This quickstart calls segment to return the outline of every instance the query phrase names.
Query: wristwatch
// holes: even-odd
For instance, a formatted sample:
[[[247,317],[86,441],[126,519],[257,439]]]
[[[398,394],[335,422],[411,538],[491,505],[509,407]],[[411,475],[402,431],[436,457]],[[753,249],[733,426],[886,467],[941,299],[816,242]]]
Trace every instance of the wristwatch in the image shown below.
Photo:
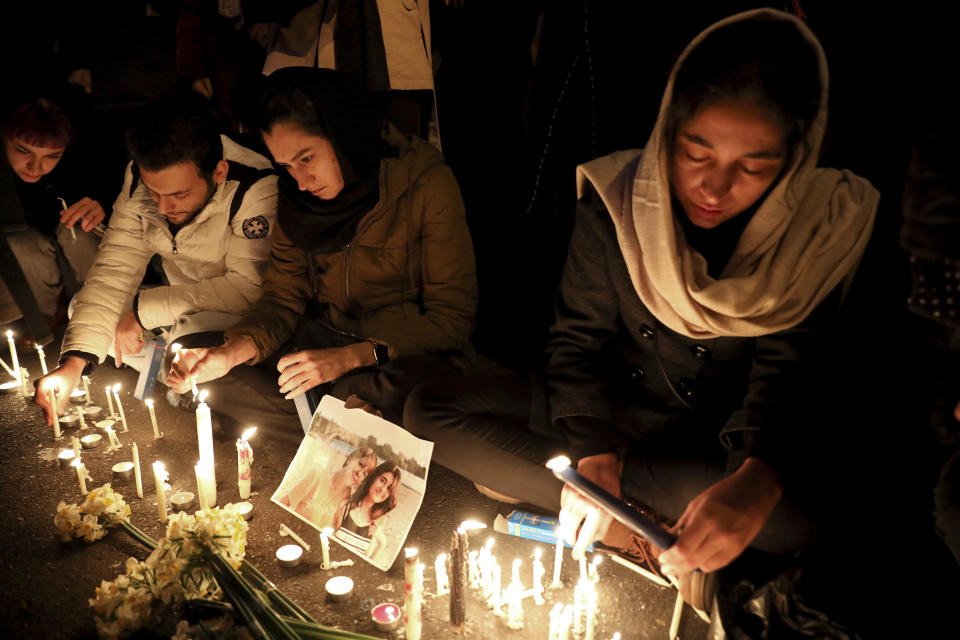
[[[381,368],[390,361],[389,350],[387,345],[371,341],[370,342],[373,346],[373,351],[377,369]]]

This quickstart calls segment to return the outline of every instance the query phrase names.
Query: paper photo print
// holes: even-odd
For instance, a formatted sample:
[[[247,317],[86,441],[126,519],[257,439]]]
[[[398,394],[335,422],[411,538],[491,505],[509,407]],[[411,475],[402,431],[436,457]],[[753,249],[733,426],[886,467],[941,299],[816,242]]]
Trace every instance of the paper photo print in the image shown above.
[[[416,438],[398,426],[360,409],[346,409],[343,402],[331,396],[324,396],[314,414],[308,431],[288,469],[281,484],[272,497],[272,501],[318,529],[333,528],[335,541],[382,570],[386,570],[392,565],[402,546],[422,502],[433,443]]]

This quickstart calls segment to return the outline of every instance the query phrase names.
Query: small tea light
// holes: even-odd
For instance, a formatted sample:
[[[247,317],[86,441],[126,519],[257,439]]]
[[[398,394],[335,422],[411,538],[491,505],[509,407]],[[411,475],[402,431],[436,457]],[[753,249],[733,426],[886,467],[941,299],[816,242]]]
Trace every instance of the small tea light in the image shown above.
[[[295,567],[300,564],[303,553],[303,548],[295,544],[289,544],[280,547],[276,552],[276,558],[281,566],[289,568]]]
[[[105,434],[108,427],[113,428],[117,421],[109,418],[97,421],[94,425],[96,428]]]
[[[7,382],[0,384],[0,393],[7,394],[19,392],[20,388],[20,381],[12,380]]]
[[[75,452],[71,449],[64,449],[59,452],[58,459],[59,468],[64,469],[70,467],[75,457]]]
[[[351,596],[354,588],[354,581],[350,578],[346,576],[336,576],[326,581],[325,586],[326,593],[329,600],[338,601],[347,599]]]
[[[59,417],[59,420],[61,427],[66,427],[73,428],[78,426],[79,417],[75,414],[71,413]]]
[[[83,448],[87,449],[91,449],[100,446],[103,437],[99,434],[91,434],[80,438],[81,444]]]
[[[70,402],[77,404],[82,404],[87,400],[87,395],[82,388],[77,388],[73,390],[70,396]]]
[[[83,407],[83,411],[85,418],[90,418],[90,419],[98,417],[102,411],[102,407],[95,405],[88,405]]]
[[[392,631],[397,627],[402,616],[399,607],[392,603],[383,603],[375,606],[371,611],[371,618],[377,630],[382,631]]]
[[[172,508],[176,511],[183,511],[192,507],[195,502],[195,494],[183,491],[185,492],[177,492],[171,496],[170,500]]]
[[[112,466],[113,478],[116,480],[125,480],[130,479],[133,475],[134,464],[130,461],[123,461]]]
[[[237,512],[241,514],[244,520],[251,520],[253,513],[253,505],[250,501],[245,501],[236,504]]]

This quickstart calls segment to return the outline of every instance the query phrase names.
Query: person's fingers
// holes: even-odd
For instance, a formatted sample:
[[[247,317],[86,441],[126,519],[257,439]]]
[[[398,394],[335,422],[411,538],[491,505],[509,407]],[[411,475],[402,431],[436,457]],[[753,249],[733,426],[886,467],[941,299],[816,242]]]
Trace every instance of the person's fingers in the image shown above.
[[[603,516],[601,510],[597,508],[592,508],[587,513],[583,524],[580,529],[571,554],[573,559],[578,560],[584,556],[586,549],[596,538]]]
[[[101,205],[96,201],[92,201],[92,205],[86,214],[82,217],[81,227],[85,232],[89,232],[97,225],[105,219],[105,213]]]
[[[284,394],[294,389],[307,380],[310,376],[309,372],[303,369],[301,365],[298,365],[288,368],[280,378],[278,382],[280,393]],[[295,369],[298,371],[293,371]]]
[[[697,560],[713,554],[711,550],[705,555],[701,549],[713,530],[710,524],[703,519],[691,518],[686,526],[680,530],[674,544],[660,555],[660,562],[676,575],[697,569]]]
[[[298,351],[282,357],[278,360],[277,369],[281,373],[291,365],[298,363],[303,359],[303,351]]]

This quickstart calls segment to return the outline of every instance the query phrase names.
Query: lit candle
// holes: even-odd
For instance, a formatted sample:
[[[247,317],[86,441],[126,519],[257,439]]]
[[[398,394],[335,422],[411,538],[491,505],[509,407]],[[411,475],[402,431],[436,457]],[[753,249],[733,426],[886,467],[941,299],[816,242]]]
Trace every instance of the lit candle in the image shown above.
[[[574,615],[574,607],[568,604],[564,608],[560,620],[558,636],[558,640],[568,640],[570,629]]]
[[[558,522],[555,532],[557,539],[555,549],[555,554],[553,570],[553,579],[550,588],[558,588],[562,586],[560,579],[560,574],[563,555],[563,549],[564,543],[560,525]]]
[[[56,396],[56,388],[47,390],[47,397],[53,417],[52,423],[53,425],[53,430],[55,439],[59,439],[61,437],[61,433]]]
[[[250,520],[253,515],[253,504],[247,500],[242,502],[236,503],[236,511],[242,516],[244,520]]]
[[[592,583],[587,586],[585,594],[586,598],[585,625],[585,629],[584,640],[594,640],[596,627],[597,594],[595,584]]]
[[[418,550],[413,548],[405,548],[405,598],[404,609],[405,631],[407,640],[420,640],[422,631],[422,585],[419,580],[418,561]]]
[[[447,554],[442,553],[437,556],[435,561],[436,593],[437,596],[445,595],[449,591],[447,583],[447,570],[446,566]]]
[[[374,607],[371,612],[371,617],[374,624],[378,631],[391,631],[395,629],[401,617],[399,607],[392,603],[382,603]]]
[[[207,477],[204,470],[201,466],[201,462],[195,463],[195,473],[198,491],[197,494],[201,510],[209,509],[211,506],[208,500]]]
[[[333,535],[333,529],[329,527],[321,529],[321,540],[322,560],[321,569],[326,570],[330,569],[329,544],[329,536]]]
[[[549,613],[549,629],[548,640],[558,640],[560,632],[560,624],[563,608],[563,603],[556,603]]]
[[[238,455],[238,480],[239,494],[242,499],[246,500],[250,495],[252,477],[251,476],[251,468],[253,457],[253,452],[248,440],[256,431],[258,427],[251,427],[244,431],[236,443]]]
[[[153,465],[157,498],[158,502],[158,515],[161,523],[166,523],[167,517],[165,490],[164,485],[168,475],[162,462],[156,461]]]
[[[205,390],[199,394],[199,404],[196,411],[197,431],[200,458],[199,465],[205,481],[205,486],[207,493],[201,501],[205,499],[209,507],[215,506],[217,502],[216,487],[217,487],[214,462],[211,414],[209,407],[205,402],[208,394]]]
[[[111,394],[111,388],[108,384],[105,389],[105,392],[108,403],[109,413],[109,417],[113,418],[115,415]]]
[[[176,511],[184,511],[190,508],[195,502],[195,495],[190,492],[177,492],[172,495],[170,499],[171,507]]]
[[[590,585],[585,576],[579,580],[575,586],[574,595],[574,607],[572,625],[572,631],[575,636],[581,635],[585,632],[584,619],[587,612],[587,590]]]
[[[516,630],[523,628],[523,587],[520,581],[520,573],[521,561],[519,558],[513,561],[511,581],[507,589],[507,616],[506,623],[508,628]]]
[[[88,492],[86,486],[86,480],[90,478],[85,466],[79,458],[76,458],[72,464],[76,467],[77,471],[81,494],[85,496]]]
[[[144,400],[144,401],[148,409],[152,425],[154,435],[154,439],[159,439],[163,437],[163,434],[159,432],[154,406],[154,402],[152,398],[148,398]]]
[[[90,382],[88,376],[84,375],[82,377],[82,382],[86,398],[85,404],[89,405],[91,402],[89,383]]]
[[[465,623],[465,595],[467,574],[468,540],[467,534],[470,530],[487,527],[485,524],[474,521],[465,521],[453,532],[449,557],[450,559],[450,622],[456,629],[461,629]]]
[[[48,369],[46,363],[44,351],[42,345],[36,342],[35,346],[37,351],[40,364],[43,375],[48,375]]]
[[[494,538],[491,536],[481,550],[479,563],[481,575],[481,596],[485,599],[489,599],[491,591],[492,573],[491,569],[492,555],[492,549],[494,545]]]
[[[6,333],[8,340],[12,364],[12,368],[17,374],[15,377],[19,383],[22,383],[22,375],[15,343],[13,337],[13,332],[9,329]]]
[[[136,488],[138,498],[143,498],[142,480],[138,446],[135,442],[132,445],[133,460]]]
[[[498,562],[493,558],[491,572],[491,595],[488,604],[495,612],[499,614],[499,610],[502,604],[502,592],[501,569]]]
[[[592,559],[588,569],[588,576],[591,582],[595,583],[595,584],[599,582],[599,578],[598,567],[602,560],[602,555],[596,554]]]
[[[541,560],[542,554],[541,548],[537,547],[534,552],[533,573],[533,579],[532,586],[534,599],[537,605],[541,605],[546,602],[542,596],[544,589],[542,582],[543,575],[545,574],[545,570]]]
[[[472,588],[479,588],[479,575],[478,560],[479,552],[475,550],[468,553],[468,579]]]
[[[663,550],[668,549],[675,540],[675,536],[645,517],[605,490],[581,475],[572,467],[569,459],[564,456],[558,456],[548,461],[546,465],[557,478],[574,488],[614,518],[638,534],[642,536]]]
[[[128,432],[127,422],[125,418],[125,414],[122,406],[118,392],[121,387],[119,383],[114,385],[113,390],[114,397],[116,401],[117,410],[119,413],[124,433]]]
[[[78,452],[71,449],[62,449],[58,455],[58,466],[62,469],[67,468],[72,465],[72,463],[78,456]]]
[[[23,397],[30,397],[28,386],[29,374],[26,368],[20,366],[20,392]]]

